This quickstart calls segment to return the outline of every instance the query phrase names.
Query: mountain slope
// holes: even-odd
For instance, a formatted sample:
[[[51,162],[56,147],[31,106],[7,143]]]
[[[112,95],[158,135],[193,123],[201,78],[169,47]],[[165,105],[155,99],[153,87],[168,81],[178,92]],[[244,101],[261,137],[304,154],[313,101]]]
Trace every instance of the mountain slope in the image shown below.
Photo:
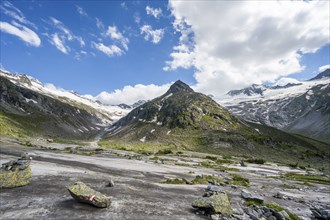
[[[165,94],[146,103],[135,109],[107,129],[108,132],[100,143],[104,146],[128,148],[134,150],[142,149],[154,151],[158,149],[170,148],[180,150],[188,150],[239,155],[245,154],[254,156],[271,158],[274,160],[281,160],[286,158],[299,157],[305,152],[310,151],[316,155],[324,152],[326,147],[324,144],[313,144],[289,134],[267,126],[244,122],[238,119],[209,97],[200,93],[196,93],[188,86],[180,81],[176,81]]]
[[[7,79],[14,84],[20,87],[28,89],[40,94],[59,100],[61,102],[66,103],[79,109],[83,109],[101,119],[103,124],[110,124],[127,114],[131,109],[126,109],[119,106],[115,106],[103,105],[102,103],[85,98],[74,92],[61,89],[57,88],[51,84],[43,84],[39,81],[31,77],[24,74],[14,74],[1,70],[0,71],[0,76]]]
[[[277,88],[265,88],[263,94],[245,95],[241,93],[238,95],[233,96],[230,92],[218,101],[223,105],[231,112],[237,116],[249,121],[263,124],[278,128],[283,130],[308,136],[325,142],[330,143],[330,86],[329,88],[330,78],[326,76],[330,70],[326,70],[311,80],[298,84]]]
[[[1,134],[6,135],[19,137],[28,136],[41,136],[64,139],[68,138],[75,139],[88,139],[97,134],[102,127],[99,125],[103,122],[99,118],[83,109],[77,108],[53,98],[43,95],[31,90],[15,85],[7,79],[0,76],[0,122],[2,126]]]

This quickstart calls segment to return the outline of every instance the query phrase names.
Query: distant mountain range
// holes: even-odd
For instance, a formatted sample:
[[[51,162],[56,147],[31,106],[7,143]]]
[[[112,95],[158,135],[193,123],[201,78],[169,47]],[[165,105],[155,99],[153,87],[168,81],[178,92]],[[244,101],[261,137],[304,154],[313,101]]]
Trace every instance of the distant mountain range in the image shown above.
[[[307,81],[297,84],[288,84],[284,86],[268,87],[261,85],[255,85],[239,90],[234,90],[230,91],[218,101],[223,105],[231,112],[242,119],[256,123],[260,123],[281,129],[288,132],[297,133],[330,143],[330,70],[328,69],[319,74],[315,77]]]
[[[272,146],[276,149],[286,146],[302,146],[305,150],[316,149],[310,142],[270,127],[272,127],[314,138],[329,143],[329,69],[310,80],[297,84],[288,84],[283,86],[269,87],[254,84],[250,87],[239,90],[230,91],[217,103],[209,96],[194,92],[190,87],[180,81],[175,82],[164,95],[147,102],[142,100],[132,105],[122,104],[115,106],[105,105],[98,101],[91,100],[76,93],[58,88],[50,84],[44,84],[29,76],[22,74],[12,74],[5,71],[0,71],[0,126],[6,129],[1,130],[0,135],[19,136],[43,136],[52,138],[77,139],[92,139],[103,135],[103,143],[112,142],[127,144],[153,145],[157,144],[192,150],[206,150],[235,152],[239,151],[249,153],[259,151],[265,154],[270,150],[263,145]]]

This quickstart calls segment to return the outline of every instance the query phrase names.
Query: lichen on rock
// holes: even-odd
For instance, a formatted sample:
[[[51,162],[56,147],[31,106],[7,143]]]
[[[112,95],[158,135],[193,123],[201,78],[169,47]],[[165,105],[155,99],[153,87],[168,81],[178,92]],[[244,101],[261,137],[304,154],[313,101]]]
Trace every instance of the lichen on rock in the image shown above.
[[[67,188],[73,198],[77,200],[78,202],[85,203],[101,208],[105,208],[109,207],[111,203],[110,199],[106,196],[97,191],[96,191],[85,184],[86,183],[81,182],[77,182]]]
[[[20,157],[22,158],[16,160],[12,160],[6,163],[2,164],[2,166],[0,169],[0,188],[12,188],[21,186],[25,186],[31,182],[32,174],[30,166],[30,161],[28,157],[24,156]]]

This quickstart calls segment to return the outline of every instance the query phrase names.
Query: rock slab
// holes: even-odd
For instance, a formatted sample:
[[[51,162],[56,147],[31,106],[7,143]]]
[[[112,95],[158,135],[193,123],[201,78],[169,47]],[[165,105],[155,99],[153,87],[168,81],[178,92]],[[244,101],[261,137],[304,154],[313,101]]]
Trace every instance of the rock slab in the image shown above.
[[[192,203],[192,207],[211,211],[211,213],[220,214],[229,216],[229,215],[233,214],[233,211],[230,204],[227,194],[224,192],[214,192],[212,196],[207,197],[203,197],[199,198]]]
[[[90,204],[90,205],[101,208],[105,208],[109,207],[111,203],[110,199],[106,196],[97,191],[96,191],[85,184],[86,183],[81,182],[77,182],[67,188],[73,198],[79,202],[84,203]]]
[[[0,188],[12,188],[17,187],[24,186],[30,183],[31,183],[32,174],[30,166],[30,161],[28,157],[22,156],[22,157],[16,160],[12,160],[6,163],[2,164],[1,168],[0,169]]]

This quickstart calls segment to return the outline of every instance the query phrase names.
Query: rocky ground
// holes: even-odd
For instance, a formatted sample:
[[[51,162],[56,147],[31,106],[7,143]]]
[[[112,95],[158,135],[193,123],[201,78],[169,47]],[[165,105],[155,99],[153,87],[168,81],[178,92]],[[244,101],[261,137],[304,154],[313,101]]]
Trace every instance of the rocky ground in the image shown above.
[[[50,148],[43,146],[26,146],[6,140],[5,142],[0,142],[0,163],[19,158],[22,152],[27,152],[32,156],[31,167],[33,176],[31,184],[23,187],[0,190],[0,219],[62,219],[66,218],[75,219],[207,219],[212,217],[202,211],[192,208],[191,204],[204,194],[207,184],[190,185],[186,184],[165,184],[161,182],[176,178],[185,180],[189,183],[197,176],[215,176],[223,181],[210,181],[210,184],[227,193],[232,208],[236,219],[246,219],[261,218],[252,214],[253,207],[247,208],[245,201],[242,197],[242,189],[247,190],[253,194],[263,198],[265,204],[275,203],[295,214],[302,219],[312,219],[316,217],[310,209],[314,207],[324,211],[330,210],[330,190],[329,185],[313,183],[300,183],[296,181],[278,178],[282,175],[293,172],[303,174],[311,173],[322,175],[318,171],[311,169],[307,170],[295,169],[270,163],[260,165],[256,164],[245,163],[246,167],[240,165],[240,158],[233,158],[231,163],[224,163],[222,170],[205,164],[213,164],[212,157],[206,158],[207,155],[185,152],[181,154],[159,155],[143,155],[131,152],[109,149],[94,152],[93,154],[74,150],[78,146],[72,146],[71,150],[65,145],[60,145]],[[111,201],[110,207],[105,209],[96,208],[86,204],[76,202],[68,192],[67,187],[80,180],[109,197]],[[249,180],[250,186],[242,186],[231,181],[235,173]],[[111,179],[114,183],[114,187],[106,187]],[[199,165],[204,162],[204,166]]]

